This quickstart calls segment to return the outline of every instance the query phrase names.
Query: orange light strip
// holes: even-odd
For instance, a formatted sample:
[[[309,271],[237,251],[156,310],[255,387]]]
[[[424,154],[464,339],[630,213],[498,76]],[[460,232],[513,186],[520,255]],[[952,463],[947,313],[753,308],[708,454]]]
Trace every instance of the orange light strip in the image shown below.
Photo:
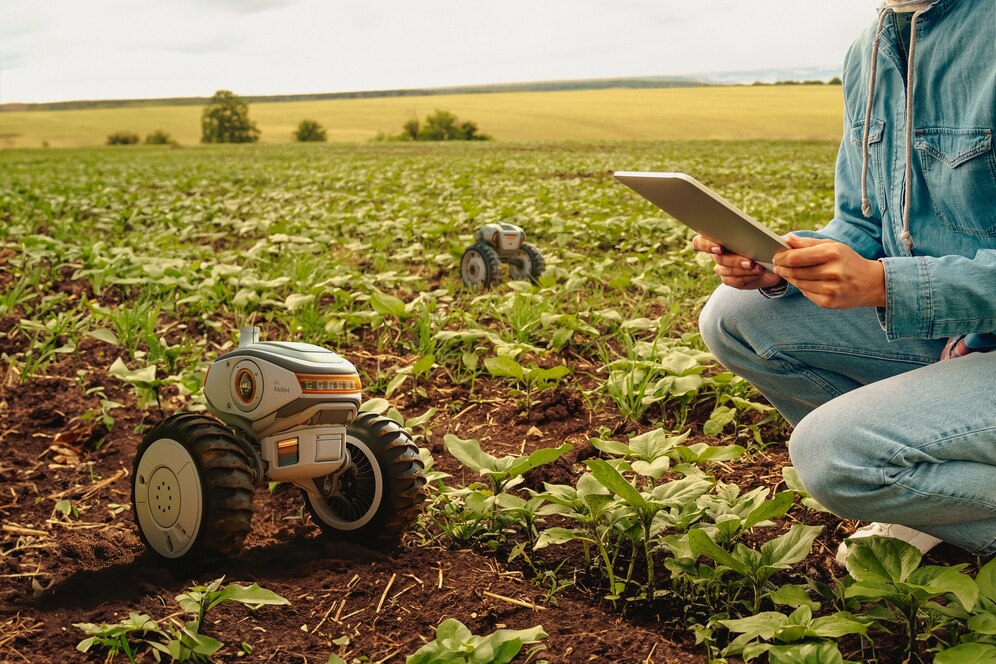
[[[303,393],[308,394],[348,394],[361,391],[362,387],[358,375],[315,375],[295,374]]]

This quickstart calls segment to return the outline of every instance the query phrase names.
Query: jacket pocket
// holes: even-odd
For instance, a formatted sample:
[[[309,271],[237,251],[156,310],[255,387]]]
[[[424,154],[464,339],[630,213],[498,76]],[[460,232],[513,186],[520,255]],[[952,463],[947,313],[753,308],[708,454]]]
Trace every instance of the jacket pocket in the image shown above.
[[[881,152],[881,142],[883,137],[885,123],[881,120],[872,117],[869,126],[868,139],[869,143],[868,168],[870,180],[868,190],[873,198],[873,203],[879,210],[880,214],[884,214],[887,207],[887,197]],[[858,156],[858,164],[860,164],[863,145],[864,131],[864,119],[852,123],[849,134],[849,141],[856,147]]]
[[[935,214],[953,232],[977,236],[996,236],[996,207],[993,203],[996,198],[996,157],[993,150],[991,129],[981,128],[956,129],[939,127],[916,130],[914,145],[919,154],[927,188]]]

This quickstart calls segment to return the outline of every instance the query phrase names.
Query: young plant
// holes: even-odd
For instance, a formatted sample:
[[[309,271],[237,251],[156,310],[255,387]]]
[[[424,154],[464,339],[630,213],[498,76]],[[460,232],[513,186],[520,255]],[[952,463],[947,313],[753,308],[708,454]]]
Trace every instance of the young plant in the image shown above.
[[[846,589],[845,597],[882,604],[893,609],[893,616],[878,618],[902,624],[905,628],[907,658],[912,662],[922,662],[917,646],[921,634],[920,623],[926,617],[925,610],[934,599],[949,596],[967,613],[973,611],[979,598],[979,586],[971,577],[961,572],[965,565],[920,567],[922,556],[917,548],[899,539],[874,536],[865,538],[852,539],[848,543],[847,570],[855,582]]]
[[[456,619],[448,618],[438,625],[435,638],[405,659],[406,664],[508,664],[517,656],[525,645],[532,645],[526,654],[523,664],[530,662],[545,646],[539,643],[548,636],[540,626],[519,630],[499,629],[485,637],[473,635],[465,625]]]
[[[810,606],[801,606],[788,616],[778,612],[765,612],[739,619],[721,619],[714,621],[734,633],[739,634],[723,651],[724,656],[740,656],[748,662],[766,653],[770,662],[781,662],[799,664],[810,662],[825,664],[835,661],[843,663],[842,657],[833,640],[849,634],[867,635],[867,624],[855,619],[850,613],[842,612],[813,619]]]

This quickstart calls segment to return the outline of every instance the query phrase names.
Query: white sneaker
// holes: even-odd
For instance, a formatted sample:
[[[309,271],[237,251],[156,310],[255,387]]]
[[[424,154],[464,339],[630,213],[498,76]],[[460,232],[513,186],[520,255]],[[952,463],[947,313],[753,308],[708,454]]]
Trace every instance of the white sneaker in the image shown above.
[[[879,536],[890,537],[904,541],[916,547],[923,555],[943,541],[933,536],[902,525],[878,523],[874,522],[855,531],[848,539],[854,539],[873,536]],[[846,540],[839,545],[835,558],[836,565],[844,567],[848,553]]]

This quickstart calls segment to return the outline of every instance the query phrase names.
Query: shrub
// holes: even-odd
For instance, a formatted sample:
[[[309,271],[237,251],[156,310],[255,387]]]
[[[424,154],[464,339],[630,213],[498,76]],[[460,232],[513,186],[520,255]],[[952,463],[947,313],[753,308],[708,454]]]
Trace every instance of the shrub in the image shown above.
[[[242,98],[228,90],[219,90],[214,95],[210,103],[202,111],[202,143],[245,143],[258,141],[260,132],[255,123],[249,119],[248,108]]]
[[[472,121],[459,121],[456,115],[448,111],[437,109],[434,113],[426,117],[425,122],[421,123],[417,118],[413,118],[404,123],[402,132],[399,136],[389,137],[395,140],[410,141],[482,140],[492,140],[491,136],[479,132],[477,124]],[[383,140],[383,135],[377,138]]]
[[[317,121],[305,119],[301,121],[296,131],[293,135],[296,142],[325,142],[327,139],[326,129]]]
[[[138,144],[141,140],[138,134],[128,131],[118,131],[107,136],[107,145],[129,145]]]
[[[146,136],[145,140],[145,144],[150,145],[177,145],[177,142],[172,138],[170,134],[161,129],[157,129]]]

